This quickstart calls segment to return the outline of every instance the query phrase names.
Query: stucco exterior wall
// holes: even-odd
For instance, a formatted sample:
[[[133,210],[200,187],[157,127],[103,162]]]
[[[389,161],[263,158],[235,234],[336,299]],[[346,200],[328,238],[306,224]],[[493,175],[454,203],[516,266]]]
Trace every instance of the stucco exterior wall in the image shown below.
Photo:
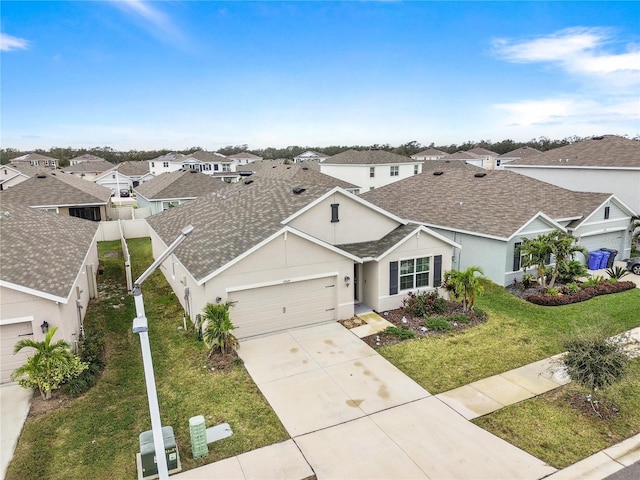
[[[421,173],[422,164],[419,160],[414,163],[392,164],[399,167],[398,176],[390,176],[390,170],[391,164],[367,165],[333,165],[320,163],[320,172],[359,186],[362,193],[373,188],[378,188],[414,175],[414,165],[418,165],[418,173]],[[370,177],[370,167],[375,167],[375,177]]]

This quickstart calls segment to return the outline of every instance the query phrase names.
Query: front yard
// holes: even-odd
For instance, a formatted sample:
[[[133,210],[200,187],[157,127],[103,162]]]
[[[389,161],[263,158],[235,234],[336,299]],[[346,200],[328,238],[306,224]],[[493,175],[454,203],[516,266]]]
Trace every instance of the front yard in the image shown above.
[[[119,242],[99,243],[101,263],[104,272],[99,278],[101,298],[91,303],[85,322],[87,331],[97,329],[105,334],[107,354],[107,366],[97,385],[86,393],[57,409],[28,418],[7,474],[6,479],[115,479],[136,478],[135,454],[139,451],[138,434],[150,429],[150,423],[139,338],[132,331],[132,321],[135,316],[133,299],[124,288],[124,271]],[[278,419],[240,362],[221,370],[211,371],[204,345],[182,330],[182,310],[160,272],[156,271],[143,285],[146,314],[149,320],[151,347],[163,425],[173,426],[184,470],[285,440],[289,437]],[[233,436],[211,445],[208,457],[194,461],[191,454],[188,419],[196,415],[205,415],[207,427],[228,421],[233,431]],[[152,262],[149,238],[128,241],[133,261],[133,277],[137,277]],[[60,402],[60,394],[50,402]]]

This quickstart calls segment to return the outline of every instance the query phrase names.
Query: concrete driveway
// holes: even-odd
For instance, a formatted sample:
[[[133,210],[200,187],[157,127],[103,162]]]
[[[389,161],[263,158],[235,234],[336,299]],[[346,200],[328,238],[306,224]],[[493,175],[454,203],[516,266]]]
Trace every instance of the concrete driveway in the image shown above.
[[[238,351],[248,370],[319,479],[373,479],[404,478],[455,479],[481,478],[539,479],[556,471],[538,459],[474,425],[410,379],[340,324],[332,323],[245,341]]]
[[[27,417],[30,407],[33,392],[23,388],[15,383],[0,385],[0,438],[1,442],[0,451],[0,479],[4,479],[6,471],[11,460],[24,423]]]

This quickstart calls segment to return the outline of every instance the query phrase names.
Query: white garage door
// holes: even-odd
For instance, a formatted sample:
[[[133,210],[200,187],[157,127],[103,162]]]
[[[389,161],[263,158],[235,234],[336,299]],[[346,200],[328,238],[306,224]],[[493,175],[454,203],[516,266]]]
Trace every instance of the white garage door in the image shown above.
[[[585,247],[589,252],[606,248],[618,251],[617,261],[621,259],[623,244],[622,246],[623,231],[619,231],[617,232],[606,233],[602,234],[584,237],[580,238],[580,245]],[[581,254],[577,254],[577,258],[581,258]]]
[[[236,303],[230,310],[231,318],[235,328],[234,333],[239,339],[259,335],[336,320],[336,286],[335,277],[326,277],[318,279],[286,283],[230,293],[228,298]]]
[[[32,326],[31,322],[18,323],[0,326],[0,383],[4,383],[11,382],[11,373],[18,367],[24,364],[27,357],[33,354],[34,350],[31,348],[25,348],[15,355],[13,353],[16,342],[22,339],[33,339]]]

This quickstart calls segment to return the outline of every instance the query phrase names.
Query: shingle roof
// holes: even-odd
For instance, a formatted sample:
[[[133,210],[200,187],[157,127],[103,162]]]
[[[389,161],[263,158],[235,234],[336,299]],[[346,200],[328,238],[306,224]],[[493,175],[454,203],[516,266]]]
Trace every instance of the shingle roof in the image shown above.
[[[193,233],[174,251],[181,263],[199,280],[246,252],[282,228],[282,221],[332,189],[333,187],[313,184],[302,185],[291,181],[260,178],[256,178],[249,184],[239,183],[231,185],[221,193],[209,194],[192,201],[147,218],[148,223],[167,245],[171,243],[185,226],[190,224],[195,227]],[[306,190],[298,194],[293,193],[294,187],[301,187]]]
[[[183,162],[188,160],[189,158],[193,158],[200,161],[205,162],[222,162],[226,161],[230,162],[227,157],[221,154],[213,152],[208,152],[200,150],[201,151],[197,151],[178,160]]]
[[[127,161],[121,163],[117,165],[117,171],[124,175],[132,177],[139,176],[144,176],[150,172],[149,167],[148,161]]]
[[[280,159],[276,160],[266,160],[262,159],[264,160],[259,160],[246,165],[240,165],[235,169],[239,172],[257,172],[263,169],[271,168],[274,165],[279,165],[284,163],[284,160]]]
[[[454,160],[471,160],[476,159],[479,157],[478,156],[465,151],[458,151],[448,156],[447,159]]]
[[[482,172],[486,170],[482,168],[459,160],[451,160],[447,159],[433,160],[423,162],[422,172],[426,172],[443,171],[450,169],[466,169],[473,172]]]
[[[68,297],[88,251],[92,244],[98,227],[97,223],[22,206],[7,202],[3,197],[0,215],[0,266],[0,280],[64,298]]]
[[[73,158],[69,161],[72,162],[76,161],[83,162],[103,161],[107,161],[105,159],[91,154],[86,153],[84,154]]]
[[[484,148],[479,147],[475,147],[475,148],[469,150],[468,153],[469,153],[480,156],[498,156],[498,154],[497,153]]]
[[[376,241],[363,242],[348,244],[337,245],[335,246],[347,252],[362,258],[377,258],[399,242],[418,228],[415,224],[408,224],[406,225],[401,225],[381,239]]]
[[[418,153],[414,154],[414,156],[445,156],[449,155],[447,153],[434,148],[429,148],[427,149],[422,151]]]
[[[543,153],[533,147],[525,146],[520,148],[519,148],[503,154],[497,158],[526,158]]]
[[[241,152],[243,153],[232,154],[234,155],[230,155],[226,158],[237,159],[261,159],[262,157],[253,154],[248,152]]]
[[[610,194],[575,192],[508,171],[495,170],[491,171],[452,168],[439,175],[429,171],[361,194],[362,198],[406,220],[505,238],[509,237],[540,211],[554,219],[579,217],[584,218],[592,212],[608,198]]]
[[[228,184],[217,178],[191,170],[179,170],[174,172],[164,173],[135,188],[137,193],[150,200],[182,199],[187,198],[192,199],[213,192],[220,191],[228,187]]]
[[[264,168],[249,178],[273,178],[293,181],[303,184],[313,184],[324,185],[334,187],[338,186],[345,189],[358,189],[359,187],[350,183],[322,173],[319,171],[319,167],[316,162],[303,162],[305,163],[292,164],[288,165],[282,164],[276,164],[271,166],[271,168]],[[314,167],[309,165],[314,164]]]
[[[21,156],[10,159],[10,163],[15,161],[24,162],[22,161],[41,160],[55,160],[57,164],[58,160],[58,159],[48,156],[37,153],[30,153]]]
[[[547,151],[539,155],[517,160],[509,164],[509,168],[524,165],[560,166],[565,167],[625,167],[640,168],[640,141],[628,139],[614,135],[606,135],[601,137],[596,137]]]
[[[88,172],[92,172],[101,173],[106,171],[114,167],[114,164],[102,159],[97,160],[83,161],[80,163],[63,168],[62,171],[69,173],[70,172],[79,173]]]
[[[321,162],[325,165],[337,164],[339,165],[343,164],[366,165],[389,164],[416,163],[417,161],[408,157],[382,150],[366,150],[362,151],[352,150],[347,151],[334,155]]]
[[[151,162],[159,162],[168,161],[172,162],[175,161],[179,161],[185,158],[187,156],[181,153],[171,152],[149,160]]]
[[[105,205],[109,202],[111,195],[110,189],[82,179],[73,175],[66,174],[59,170],[54,172],[40,173],[14,186],[10,189],[0,193],[0,200],[28,206],[67,206],[90,205]]]

